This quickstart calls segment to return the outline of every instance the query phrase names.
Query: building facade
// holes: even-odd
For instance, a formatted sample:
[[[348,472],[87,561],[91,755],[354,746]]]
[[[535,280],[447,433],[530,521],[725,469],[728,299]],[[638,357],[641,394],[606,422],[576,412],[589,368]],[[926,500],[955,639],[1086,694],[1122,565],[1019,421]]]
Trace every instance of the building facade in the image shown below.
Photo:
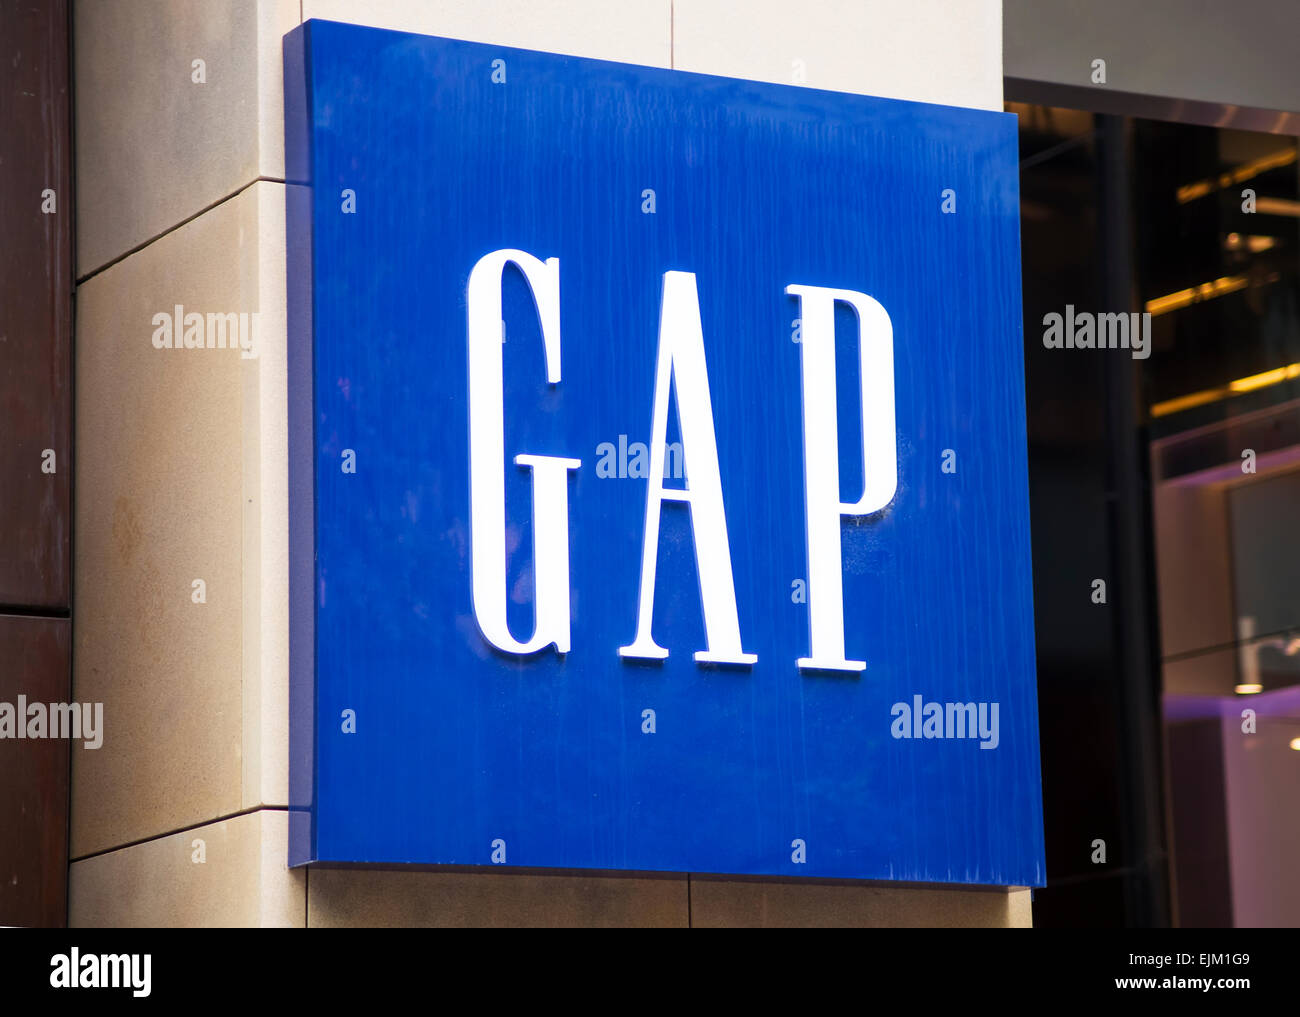
[[[1157,116],[1283,134],[1296,131],[1300,81],[1281,50],[1297,26],[1282,4],[1257,2],[1190,18],[1177,4],[1074,6],[1018,0],[938,0],[731,4],[720,0],[454,0],[72,0],[23,30],[47,43],[44,92],[54,116],[24,120],[41,138],[58,212],[36,216],[24,249],[49,251],[48,297],[23,327],[50,340],[32,347],[19,377],[54,379],[22,420],[23,444],[0,469],[26,479],[9,498],[10,574],[0,574],[0,643],[16,666],[3,691],[103,706],[101,746],[47,742],[23,758],[11,845],[14,890],[0,889],[6,924],[197,926],[623,925],[696,926],[821,925],[1030,927],[1039,904],[1030,889],[660,873],[288,866],[290,615],[284,35],[317,18],[642,65],[985,110],[1011,102],[1088,110],[1100,117]],[[1102,552],[1132,571],[1110,581],[1131,594],[1098,629],[1079,636],[1050,584],[1036,586],[1049,887],[1037,894],[1061,900],[1061,920],[1163,924],[1170,921],[1164,775],[1149,469],[1126,436],[1146,419],[1122,396],[1134,383],[1127,374],[1096,379],[1113,412],[1094,446],[1107,449],[1111,516]],[[147,340],[158,315],[183,317],[184,310],[236,314],[257,350],[162,350]],[[1048,745],[1076,705],[1114,696],[1101,711],[1112,745],[1100,777],[1060,776],[1077,744]],[[1044,653],[1070,659],[1082,637],[1101,647],[1094,674],[1048,687]],[[1053,569],[1037,550],[1053,494],[1034,493],[1035,573]],[[1132,265],[1109,282],[1108,307],[1126,303]],[[1077,902],[1087,894],[1117,903],[1103,918]],[[1110,863],[1097,867],[1096,840],[1111,842]],[[1137,672],[1146,678],[1130,698],[1119,685]],[[53,447],[58,472],[33,472]],[[1031,450],[1036,373],[1029,365]],[[1027,315],[1026,347],[1038,340]]]

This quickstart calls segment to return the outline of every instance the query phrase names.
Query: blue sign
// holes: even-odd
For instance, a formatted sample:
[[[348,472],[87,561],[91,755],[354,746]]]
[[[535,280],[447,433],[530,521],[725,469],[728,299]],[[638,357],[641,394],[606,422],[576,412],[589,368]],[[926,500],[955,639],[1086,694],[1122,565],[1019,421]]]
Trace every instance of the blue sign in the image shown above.
[[[1030,570],[1018,242],[1017,135],[1013,116],[728,79],[312,21],[285,40],[289,217],[293,671],[291,860],[688,871],[1023,885],[1044,883]]]

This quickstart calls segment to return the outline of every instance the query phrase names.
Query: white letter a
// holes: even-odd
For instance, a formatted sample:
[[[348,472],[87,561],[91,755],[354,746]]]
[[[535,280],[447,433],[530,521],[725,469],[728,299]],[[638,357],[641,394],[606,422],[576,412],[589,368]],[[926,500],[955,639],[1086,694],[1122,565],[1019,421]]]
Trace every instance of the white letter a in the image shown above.
[[[698,576],[708,648],[695,654],[697,663],[754,664],[758,657],[742,650],[725,516],[695,274],[675,271],[664,274],[651,432],[650,459],[637,632],[633,644],[619,648],[620,657],[664,659],[669,652],[655,643],[651,633],[660,518],[663,501],[682,501],[690,506]],[[686,489],[664,488],[667,423],[670,388],[675,383],[686,480]]]

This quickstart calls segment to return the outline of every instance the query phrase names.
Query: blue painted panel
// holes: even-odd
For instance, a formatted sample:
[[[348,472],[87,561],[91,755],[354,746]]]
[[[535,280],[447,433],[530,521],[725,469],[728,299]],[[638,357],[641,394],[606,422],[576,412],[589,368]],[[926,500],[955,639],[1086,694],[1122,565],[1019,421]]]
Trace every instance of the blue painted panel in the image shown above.
[[[290,264],[293,563],[293,860],[490,865],[497,840],[511,866],[716,872],[1041,885],[1044,875],[1034,664],[1021,346],[1016,121],[1007,115],[718,78],[312,21],[285,40]],[[581,459],[568,484],[572,650],[517,657],[492,649],[479,630],[471,597],[466,280],[480,257],[505,247],[560,261],[563,381],[546,384],[540,322],[521,272],[504,274],[505,450]],[[807,577],[800,345],[794,341],[792,283],[860,291],[882,303],[893,323],[899,487],[886,510],[841,524],[847,656],[867,662],[862,674],[801,671],[795,661],[809,654],[809,612],[794,583]],[[668,501],[663,509],[653,633],[670,657],[656,665],[619,658],[636,629],[647,481],[598,475],[599,447],[649,441],[663,273],[695,272],[740,627],[750,669],[696,664],[705,639],[690,510]],[[510,630],[525,639],[533,625],[531,475],[511,464],[506,472]],[[863,490],[855,317],[843,310],[835,333],[843,500]],[[895,706],[923,703],[997,703],[997,738],[900,737]],[[342,471],[345,449],[356,452],[356,473]]]

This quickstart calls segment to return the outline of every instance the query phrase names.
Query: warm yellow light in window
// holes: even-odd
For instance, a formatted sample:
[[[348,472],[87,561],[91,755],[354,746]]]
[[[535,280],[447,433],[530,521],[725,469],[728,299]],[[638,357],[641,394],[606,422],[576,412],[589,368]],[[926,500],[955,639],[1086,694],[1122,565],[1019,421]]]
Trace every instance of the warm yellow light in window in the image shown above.
[[[1201,181],[1178,188],[1176,194],[1179,204],[1185,204],[1211,193],[1214,188],[1212,181]]]
[[[1245,288],[1248,284],[1247,276],[1224,277],[1147,301],[1145,305],[1145,310],[1155,316],[1185,307],[1195,303],[1225,295]]]
[[[1300,369],[1300,363],[1287,366],[1229,382],[1228,388],[1233,392],[1246,392],[1281,382],[1296,376]]]
[[[1151,409],[1151,416],[1160,417],[1217,401],[1229,394],[1222,389],[1213,389],[1199,392],[1154,404]]]
[[[1287,366],[1229,382],[1223,386],[1194,393],[1155,404],[1151,408],[1151,417],[1160,417],[1227,398],[1233,395],[1251,391],[1288,380],[1300,378],[1300,361]]]
[[[1259,197],[1256,201],[1256,213],[1295,217],[1300,217],[1300,201],[1268,197]]]
[[[1259,253],[1273,248],[1276,244],[1276,239],[1270,236],[1252,235],[1244,236],[1236,232],[1231,232],[1225,238],[1225,249],[1232,251],[1239,251],[1244,247],[1252,253]]]
[[[1222,173],[1218,177],[1197,181],[1178,188],[1175,196],[1181,205],[1203,197],[1217,189],[1230,187],[1233,183],[1241,183],[1269,170],[1289,165],[1295,162],[1297,157],[1296,148],[1292,146],[1244,164],[1229,172]]]

